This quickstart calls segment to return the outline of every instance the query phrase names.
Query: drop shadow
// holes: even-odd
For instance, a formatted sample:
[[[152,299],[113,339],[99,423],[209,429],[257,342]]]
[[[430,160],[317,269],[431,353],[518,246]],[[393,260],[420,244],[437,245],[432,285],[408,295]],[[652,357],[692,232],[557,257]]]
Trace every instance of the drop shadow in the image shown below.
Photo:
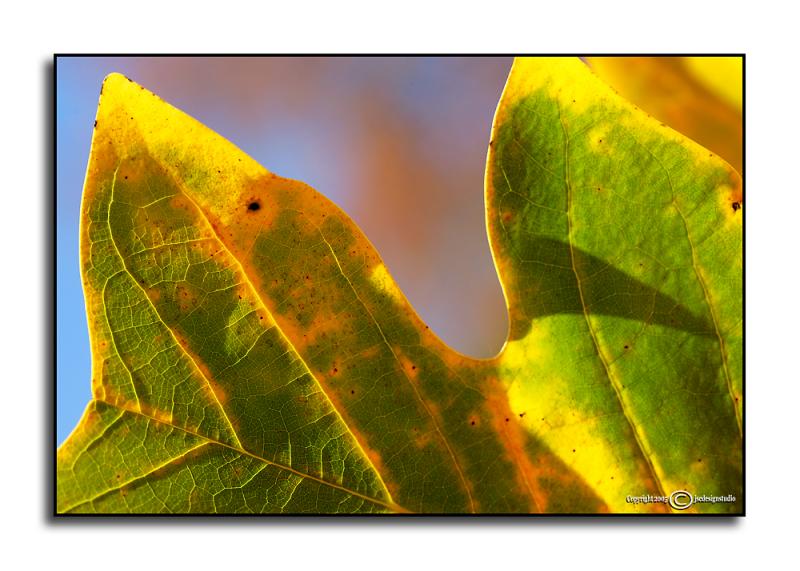
[[[50,520],[53,524],[86,529],[108,528],[109,524],[123,528],[167,528],[173,526],[202,527],[251,527],[312,528],[341,527],[353,529],[374,529],[379,526],[385,529],[398,530],[404,528],[469,528],[490,526],[503,528],[540,527],[556,527],[586,529],[604,526],[615,528],[641,528],[645,526],[664,530],[691,527],[727,529],[731,530],[742,526],[742,518],[728,515],[694,515],[666,514],[657,516],[620,514],[614,515],[531,515],[527,514],[505,515],[456,515],[452,516],[430,515],[371,516],[271,515],[237,516],[203,515],[84,515],[60,515]]]
[[[57,281],[55,268],[56,234],[56,182],[55,151],[56,141],[55,134],[56,106],[55,87],[55,59],[49,61],[45,61],[41,71],[43,75],[43,131],[42,165],[45,183],[43,189],[42,211],[40,215],[44,223],[45,233],[42,256],[42,273],[45,277],[45,286],[42,290],[43,299],[42,348],[42,362],[44,366],[44,373],[42,381],[44,430],[43,435],[44,440],[42,448],[44,473],[43,484],[44,511],[43,515],[46,523],[53,523],[55,513],[55,460],[57,445],[56,420],[56,316],[55,312],[56,304]]]

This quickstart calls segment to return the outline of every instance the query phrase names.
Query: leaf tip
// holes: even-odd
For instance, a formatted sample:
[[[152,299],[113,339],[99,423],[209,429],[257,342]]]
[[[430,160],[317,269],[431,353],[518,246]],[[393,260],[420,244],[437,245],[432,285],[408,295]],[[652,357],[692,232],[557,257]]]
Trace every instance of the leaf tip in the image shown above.
[[[101,90],[101,94],[105,92],[108,89],[116,85],[125,81],[132,82],[129,78],[118,72],[112,72],[107,74],[103,80]]]
[[[129,84],[141,87],[128,77],[118,72],[112,72],[105,76],[101,85],[100,94],[101,103],[106,97],[112,96],[121,99],[118,94],[120,94]]]

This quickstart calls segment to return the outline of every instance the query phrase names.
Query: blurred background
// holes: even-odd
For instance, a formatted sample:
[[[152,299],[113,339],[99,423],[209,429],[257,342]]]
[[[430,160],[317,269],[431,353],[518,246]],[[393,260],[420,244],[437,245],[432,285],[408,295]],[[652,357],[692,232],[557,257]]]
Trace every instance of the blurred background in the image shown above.
[[[90,396],[90,353],[78,257],[78,230],[81,193],[101,81],[110,71],[122,72],[230,140],[274,173],[306,182],[338,204],[373,242],[398,284],[424,321],[450,346],[473,357],[491,357],[501,349],[507,332],[507,313],[489,249],[484,220],[483,177],[492,117],[512,61],[505,57],[401,57],[325,58],[248,57],[244,58],[62,57],[56,63],[57,137],[57,441],[62,442],[77,423]],[[739,57],[585,57],[583,62],[627,100],[719,155],[742,173],[743,161],[743,59]]]
[[[57,440],[60,445],[77,423],[90,397],[90,352],[78,256],[78,236],[80,201],[100,86],[104,76],[113,71],[123,73],[233,142],[265,167],[279,175],[305,181],[340,206],[373,242],[400,287],[425,322],[452,347],[474,357],[490,357],[500,350],[505,339],[508,318],[488,244],[484,222],[483,177],[492,117],[512,61],[505,57],[287,58],[69,58],[57,60],[56,98],[57,102]]]

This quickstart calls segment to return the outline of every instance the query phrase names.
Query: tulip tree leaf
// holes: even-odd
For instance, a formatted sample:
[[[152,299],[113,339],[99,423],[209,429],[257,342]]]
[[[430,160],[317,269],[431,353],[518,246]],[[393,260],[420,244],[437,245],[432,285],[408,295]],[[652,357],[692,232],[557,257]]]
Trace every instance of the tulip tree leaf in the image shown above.
[[[224,139],[120,74],[109,75],[101,94],[82,204],[81,259],[93,357],[92,398],[80,423],[57,453],[57,512],[62,513],[515,513],[668,512],[669,504],[630,502],[628,496],[663,496],[682,489],[697,495],[735,495],[735,503],[696,503],[685,512],[742,512],[742,210],[740,176],[720,159],[632,106],[599,81],[579,59],[534,58],[515,61],[496,114],[487,166],[486,201],[489,238],[511,318],[508,342],[496,358],[476,361],[449,348],[418,318],[368,240],[340,209],[307,185],[272,174]]]

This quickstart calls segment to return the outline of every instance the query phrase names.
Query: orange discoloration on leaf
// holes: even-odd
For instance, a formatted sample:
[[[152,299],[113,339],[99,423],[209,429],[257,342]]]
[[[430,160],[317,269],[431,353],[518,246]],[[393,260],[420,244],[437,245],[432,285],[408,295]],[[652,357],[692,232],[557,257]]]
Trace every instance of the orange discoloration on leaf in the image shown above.
[[[420,374],[420,370],[416,364],[404,353],[400,347],[394,345],[393,351],[405,376],[411,381],[416,382]]]
[[[186,197],[183,195],[175,195],[170,200],[170,207],[174,209],[189,210],[193,207]]]
[[[158,303],[161,298],[161,290],[158,288],[147,288],[146,293],[147,297],[154,303]]]
[[[420,344],[443,362],[446,368],[452,371],[456,371],[464,369],[469,370],[479,369],[484,364],[489,361],[476,361],[456,351],[452,350],[414,313],[409,316],[409,321],[416,327],[419,332],[419,336]]]
[[[108,400],[107,397],[106,389],[103,382],[98,378],[93,378],[91,382],[91,393],[94,398],[105,401]]]
[[[435,438],[435,435],[430,433],[429,431],[421,431],[415,428],[410,435],[411,439],[416,447],[421,449],[429,446]]]
[[[225,406],[228,400],[228,395],[226,391],[221,387],[219,383],[209,380],[209,388],[213,393],[217,401],[223,406]],[[213,378],[210,374],[210,370],[207,379]]]
[[[294,317],[295,313],[289,311],[286,315],[282,315],[273,309],[273,314],[281,329],[296,349],[301,352],[319,345],[327,339],[334,339],[343,332],[344,323],[337,314],[333,313],[326,307],[313,306],[316,310],[313,314],[309,324],[305,327]]]
[[[364,360],[371,359],[375,357],[379,354],[381,345],[376,344],[363,350],[359,354],[359,358]]]
[[[526,433],[519,423],[517,415],[510,408],[508,398],[497,379],[489,379],[486,384],[486,407],[490,415],[491,426],[498,435],[510,459],[517,470],[515,475],[520,488],[530,499],[530,510],[539,513],[547,511],[547,498],[541,489],[538,483],[543,474],[540,466],[535,465],[527,453],[525,445]]]

